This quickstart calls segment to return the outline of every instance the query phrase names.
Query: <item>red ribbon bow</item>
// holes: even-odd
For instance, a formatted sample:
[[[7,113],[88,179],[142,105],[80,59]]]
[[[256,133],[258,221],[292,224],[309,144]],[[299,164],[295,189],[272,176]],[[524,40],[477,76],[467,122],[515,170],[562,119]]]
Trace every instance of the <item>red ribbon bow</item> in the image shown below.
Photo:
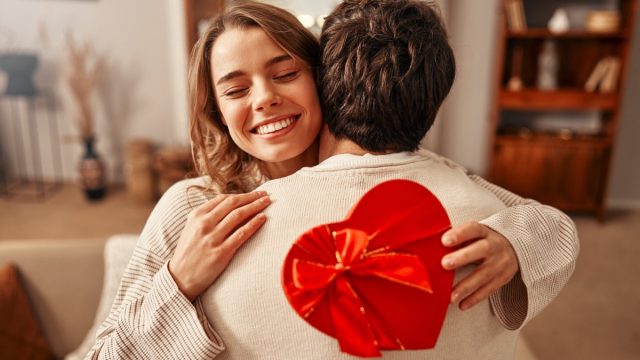
[[[440,237],[450,226],[448,216],[435,196],[419,184],[405,180],[392,180],[378,185],[365,194],[342,222],[318,226],[302,234],[293,245],[283,265],[283,287],[288,300],[297,313],[313,326],[338,340],[343,352],[365,357],[380,356],[380,350],[426,349],[434,346],[443,323],[450,296],[454,273],[441,268],[440,259],[451,250],[441,245]]]

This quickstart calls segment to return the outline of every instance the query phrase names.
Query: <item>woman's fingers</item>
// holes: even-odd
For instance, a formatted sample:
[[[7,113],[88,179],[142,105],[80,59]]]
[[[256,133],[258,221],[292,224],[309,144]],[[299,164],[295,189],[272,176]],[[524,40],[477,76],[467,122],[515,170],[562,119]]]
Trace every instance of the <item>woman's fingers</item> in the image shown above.
[[[267,196],[267,192],[262,191],[261,191],[232,195],[228,195],[216,206],[211,209],[206,216],[206,221],[215,224],[219,223],[233,211],[257,200]]]
[[[259,213],[244,224],[236,229],[220,246],[229,251],[233,254],[264,224],[266,220],[266,216],[263,213]]]
[[[462,310],[466,310],[484,300],[488,298],[492,294],[498,290],[503,284],[497,280],[493,280],[482,285],[482,284],[467,295],[463,295],[452,303],[460,299],[459,308]]]
[[[231,195],[224,194],[220,194],[215,196],[211,199],[199,206],[195,209],[195,214],[204,215],[208,213],[218,206],[219,204],[230,196]]]
[[[232,232],[240,227],[244,223],[265,209],[270,204],[270,200],[268,196],[263,196],[247,204],[230,211],[218,224],[212,233],[213,240],[213,244],[216,245],[222,242],[228,241],[227,237],[231,236]]]
[[[445,270],[451,270],[480,261],[490,255],[492,250],[491,247],[491,243],[487,239],[483,239],[474,242],[447,255],[442,260],[442,265]]]
[[[485,238],[488,234],[488,228],[481,224],[477,222],[470,222],[453,228],[444,233],[442,237],[442,242],[444,246],[451,247],[455,246],[471,241],[482,238]]]

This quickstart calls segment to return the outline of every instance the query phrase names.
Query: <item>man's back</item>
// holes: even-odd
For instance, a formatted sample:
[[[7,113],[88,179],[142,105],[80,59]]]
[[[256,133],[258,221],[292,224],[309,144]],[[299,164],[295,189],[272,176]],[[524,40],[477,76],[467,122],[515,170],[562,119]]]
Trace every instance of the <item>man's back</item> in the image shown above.
[[[445,164],[437,157],[401,153],[381,156],[337,155],[313,168],[306,168],[291,176],[264,184],[260,189],[268,191],[273,202],[266,212],[268,221],[255,237],[240,250],[227,270],[202,297],[208,319],[224,340],[227,350],[218,356],[223,359],[345,359],[352,358],[340,352],[337,341],[313,328],[297,315],[287,302],[281,287],[281,265],[291,245],[300,234],[316,225],[342,220],[353,205],[365,192],[382,181],[397,178],[414,180],[428,188],[442,202],[454,227],[468,221],[482,219],[504,208],[503,204],[490,193],[469,180],[461,171]],[[504,329],[493,314],[488,301],[486,301],[462,313],[454,304],[449,306],[446,319],[436,347],[432,350],[384,352],[384,357],[391,359],[492,359],[511,358],[514,351],[517,332]],[[471,271],[470,267],[456,273],[457,280]]]

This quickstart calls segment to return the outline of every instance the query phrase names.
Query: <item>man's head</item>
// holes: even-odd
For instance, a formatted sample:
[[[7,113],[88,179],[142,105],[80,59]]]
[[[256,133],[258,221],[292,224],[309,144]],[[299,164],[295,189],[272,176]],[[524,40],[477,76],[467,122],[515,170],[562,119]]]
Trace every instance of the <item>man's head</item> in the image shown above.
[[[451,88],[455,75],[455,60],[437,7],[420,0],[345,0],[326,18],[320,39],[322,55],[319,83],[324,117],[330,131],[337,139],[349,139],[366,150],[375,152],[415,150],[433,122],[440,106]]]

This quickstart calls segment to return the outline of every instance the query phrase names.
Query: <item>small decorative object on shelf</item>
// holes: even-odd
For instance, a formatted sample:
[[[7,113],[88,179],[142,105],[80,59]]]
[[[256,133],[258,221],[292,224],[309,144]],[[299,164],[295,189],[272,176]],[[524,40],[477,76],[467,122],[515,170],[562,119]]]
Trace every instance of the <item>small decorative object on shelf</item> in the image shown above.
[[[547,91],[550,90],[555,90],[557,87],[557,82],[559,61],[556,47],[556,43],[552,40],[545,40],[543,43],[541,52],[538,59],[538,70],[537,85],[538,89]]]
[[[87,198],[92,201],[102,199],[106,193],[106,180],[104,163],[95,151],[94,146],[94,140],[91,138],[87,138],[83,140],[85,150],[79,165],[80,176],[83,189]]]
[[[618,30],[620,26],[620,15],[618,11],[612,10],[594,10],[589,12],[587,16],[586,29],[591,32],[605,33],[609,32],[613,32]]]
[[[511,71],[511,76],[507,84],[508,90],[513,91],[518,91],[522,90],[524,84],[523,83],[521,76],[523,56],[522,52],[522,48],[516,47],[513,53]]]
[[[570,27],[569,17],[565,9],[561,8],[557,8],[548,23],[548,29],[553,33],[563,33],[568,31]]]

